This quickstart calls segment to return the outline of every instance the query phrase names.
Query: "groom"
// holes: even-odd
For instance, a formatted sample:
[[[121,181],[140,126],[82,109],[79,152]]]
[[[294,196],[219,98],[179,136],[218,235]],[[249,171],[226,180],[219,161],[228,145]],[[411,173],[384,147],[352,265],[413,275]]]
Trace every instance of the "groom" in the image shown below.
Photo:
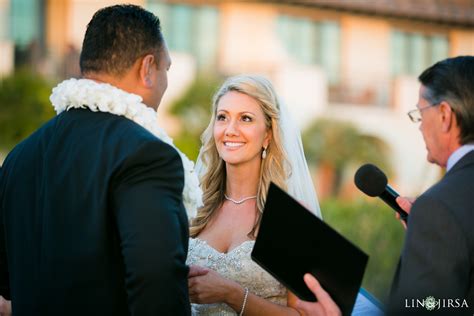
[[[167,74],[171,61],[161,32],[158,17],[134,5],[118,5],[99,10],[89,23],[84,39],[80,62],[83,77],[91,80],[86,86],[92,90],[81,90],[72,83],[64,90],[84,108],[65,111],[48,122],[16,147],[7,157],[0,175],[0,294],[12,300],[13,315],[186,315],[190,313],[187,282],[188,269],[185,264],[188,244],[188,226],[182,199],[184,181],[182,163],[177,152],[138,124],[122,116],[90,109],[95,101],[125,112],[134,110],[126,105],[137,99],[123,91],[140,96],[146,106],[156,110],[167,87]],[[126,97],[114,96],[107,91],[116,91],[118,87]],[[100,94],[90,87],[101,86],[105,92]]]

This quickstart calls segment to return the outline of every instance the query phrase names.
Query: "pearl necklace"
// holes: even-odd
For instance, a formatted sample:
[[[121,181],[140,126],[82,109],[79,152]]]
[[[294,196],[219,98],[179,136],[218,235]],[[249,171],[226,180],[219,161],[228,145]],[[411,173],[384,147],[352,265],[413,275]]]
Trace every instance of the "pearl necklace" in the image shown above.
[[[243,203],[244,202],[248,200],[257,198],[256,194],[255,196],[253,196],[245,197],[239,200],[235,200],[229,197],[225,194],[224,195],[225,199],[230,201],[234,203],[234,204],[238,204],[238,205]]]

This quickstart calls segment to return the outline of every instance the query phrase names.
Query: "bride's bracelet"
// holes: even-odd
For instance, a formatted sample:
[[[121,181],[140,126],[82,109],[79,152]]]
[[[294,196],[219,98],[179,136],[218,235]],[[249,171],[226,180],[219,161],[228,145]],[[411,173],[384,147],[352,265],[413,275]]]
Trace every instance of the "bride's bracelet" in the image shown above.
[[[245,291],[244,298],[241,310],[239,314],[239,316],[242,316],[244,312],[246,305],[249,292],[248,288],[245,288]]]

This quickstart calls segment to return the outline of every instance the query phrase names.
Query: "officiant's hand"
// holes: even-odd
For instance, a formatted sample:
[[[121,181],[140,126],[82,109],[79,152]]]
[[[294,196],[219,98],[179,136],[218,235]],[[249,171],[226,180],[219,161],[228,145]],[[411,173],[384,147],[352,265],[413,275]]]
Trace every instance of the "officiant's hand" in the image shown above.
[[[7,300],[1,296],[0,297],[0,316],[10,316],[12,313],[11,301]]]
[[[327,292],[323,289],[318,281],[310,274],[308,273],[304,275],[304,280],[306,284],[316,297],[318,301],[316,302],[308,302],[298,299],[296,303],[296,307],[298,311],[301,315],[308,316],[340,316],[341,312],[339,308]]]
[[[400,196],[396,198],[396,200],[397,204],[408,214],[410,214],[411,208],[416,199],[414,198],[402,197]],[[400,220],[405,229],[407,229],[407,225],[406,225],[405,221],[401,220],[400,216],[397,211],[396,213],[395,211],[396,217],[396,218]]]
[[[235,288],[242,288],[235,282],[224,278],[216,272],[212,270],[197,266],[190,266],[190,276],[192,270],[194,276],[188,277],[189,296],[192,303],[205,304],[210,304],[214,303],[227,302],[232,293],[236,292]],[[201,271],[202,272],[207,269],[207,273],[198,275],[197,271]]]

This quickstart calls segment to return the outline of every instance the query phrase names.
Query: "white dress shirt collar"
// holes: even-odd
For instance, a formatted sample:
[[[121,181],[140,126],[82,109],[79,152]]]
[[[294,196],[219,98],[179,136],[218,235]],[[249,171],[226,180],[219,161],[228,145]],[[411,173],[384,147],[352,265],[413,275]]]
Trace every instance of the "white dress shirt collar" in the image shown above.
[[[474,150],[474,143],[469,143],[471,144],[467,144],[463,145],[453,152],[448,159],[446,171],[448,171],[463,157],[468,153],[473,150]]]

